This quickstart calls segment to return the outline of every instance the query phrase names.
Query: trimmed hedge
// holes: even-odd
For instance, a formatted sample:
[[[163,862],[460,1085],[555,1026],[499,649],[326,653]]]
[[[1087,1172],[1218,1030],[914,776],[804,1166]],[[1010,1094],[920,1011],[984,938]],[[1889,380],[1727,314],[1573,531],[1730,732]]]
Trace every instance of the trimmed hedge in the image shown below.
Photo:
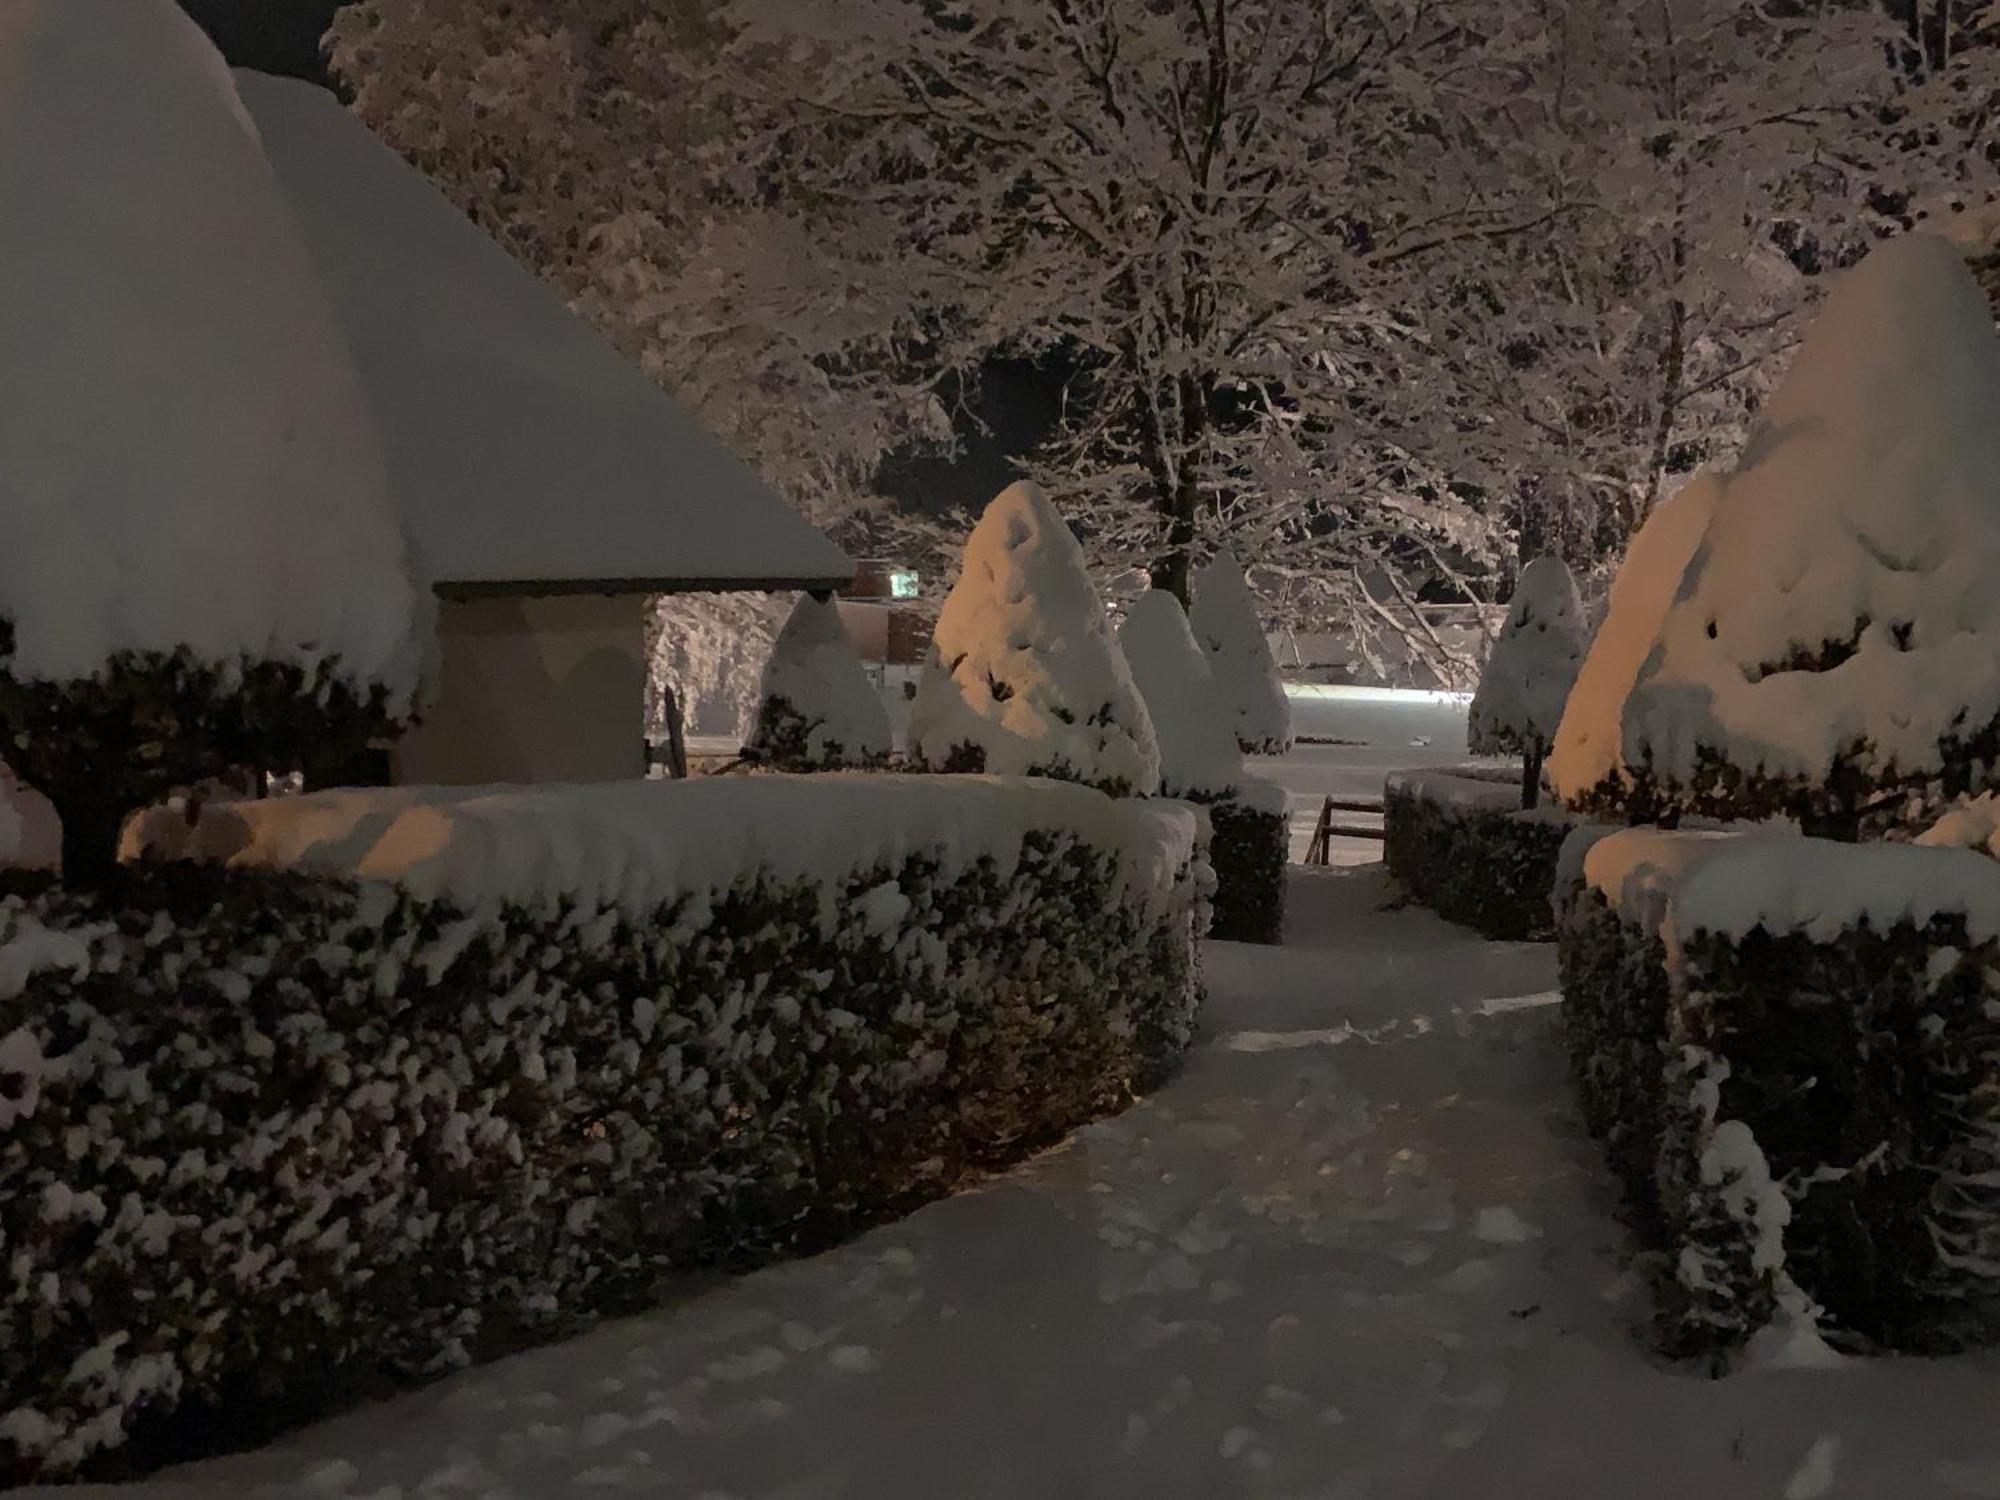
[[[670,1269],[744,1266],[825,1246],[1121,1106],[1172,1068],[1188,1042],[1200,993],[1194,945],[1202,871],[1187,864],[1186,819],[1133,809],[1184,862],[1168,889],[1134,890],[1119,853],[1057,828],[1027,832],[1014,859],[922,851],[836,879],[756,877],[663,904],[642,921],[611,904],[466,908],[398,885],[199,865],[131,866],[102,900],[34,883],[0,901],[0,1482],[122,1471],[203,1451],[263,1402],[305,1421],[347,1392],[425,1375],[645,1303]]]
[[[1285,914],[1285,884],[1289,855],[1289,819],[1285,812],[1272,812],[1249,801],[1231,799],[1207,804],[1212,833],[1208,858],[1216,876],[1212,922],[1207,936],[1215,939],[1260,944],[1282,943]]]
[[[1669,1353],[1717,1362],[1785,1314],[1816,1306],[1822,1333],[1846,1346],[1938,1352],[1991,1342],[2000,1332],[2000,1026],[1990,996],[2000,989],[2000,940],[1953,909],[1813,924],[1759,923],[1740,933],[1673,929],[1670,916],[1584,888],[1569,905],[1561,934],[1565,1029],[1583,1113],[1622,1183],[1636,1234],[1660,1255],[1659,1337]],[[1784,907],[1792,876],[1740,860],[1724,871],[1746,911]],[[1797,862],[1838,862],[1854,855],[1853,846],[1795,842]]]
[[[1554,807],[1522,813],[1513,786],[1519,773],[1480,767],[1444,773],[1393,773],[1384,792],[1384,859],[1390,872],[1417,901],[1449,920],[1469,926],[1488,939],[1509,941],[1549,939],[1556,927],[1550,901],[1559,852],[1574,820]],[[1441,780],[1469,783],[1474,795],[1454,803],[1435,795]],[[1488,786],[1496,787],[1492,800],[1482,796]]]

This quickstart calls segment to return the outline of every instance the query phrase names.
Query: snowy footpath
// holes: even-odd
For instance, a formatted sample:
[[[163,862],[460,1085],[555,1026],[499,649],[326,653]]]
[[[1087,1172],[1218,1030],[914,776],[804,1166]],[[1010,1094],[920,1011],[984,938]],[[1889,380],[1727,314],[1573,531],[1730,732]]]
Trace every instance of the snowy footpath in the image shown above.
[[[1552,948],[1485,943],[1417,909],[1398,909],[1379,866],[1294,875],[1294,942],[1284,949],[1210,948],[1211,1005],[1187,1067],[1155,1096],[1001,1178],[820,1257],[730,1281],[665,1312],[616,1323],[307,1430],[267,1450],[181,1470],[141,1486],[53,1493],[161,1500],[253,1495],[409,1500],[421,1496],[1039,1500],[1043,1497],[1535,1497],[2000,1497],[2000,1363],[1895,1361],[1704,1380],[1650,1365],[1630,1331],[1645,1298],[1622,1264],[1606,1183],[1572,1118],[1557,1038]]]

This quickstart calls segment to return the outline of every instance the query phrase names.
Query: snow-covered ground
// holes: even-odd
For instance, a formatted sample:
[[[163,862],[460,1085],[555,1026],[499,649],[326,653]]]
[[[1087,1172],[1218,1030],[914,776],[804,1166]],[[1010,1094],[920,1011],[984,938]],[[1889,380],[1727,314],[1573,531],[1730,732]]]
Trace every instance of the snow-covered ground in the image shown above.
[[[1287,683],[1294,731],[1301,739],[1286,756],[1250,760],[1250,771],[1285,787],[1289,797],[1293,862],[1302,861],[1325,796],[1379,800],[1389,771],[1457,764],[1466,761],[1469,695],[1415,690]],[[1335,839],[1330,850],[1333,863],[1347,865],[1379,861],[1382,844],[1375,840]],[[1362,815],[1341,815],[1355,822],[1371,821]]]
[[[1213,997],[1187,1068],[1156,1095],[981,1189],[940,1203],[832,1253],[719,1285],[668,1311],[620,1322],[303,1432],[271,1448],[122,1489],[62,1491],[71,1499],[194,1500],[251,1494],[308,1497],[865,1497],[1312,1497],[1316,1500],[1853,1497],[2000,1496],[2000,1366],[1985,1361],[1868,1363],[1706,1380],[1651,1365],[1630,1331],[1645,1298],[1621,1262],[1606,1180],[1574,1121],[1557,1041],[1552,949],[1484,943],[1420,910],[1396,907],[1380,867],[1295,874],[1293,942],[1282,950],[1217,945],[1209,955]]]

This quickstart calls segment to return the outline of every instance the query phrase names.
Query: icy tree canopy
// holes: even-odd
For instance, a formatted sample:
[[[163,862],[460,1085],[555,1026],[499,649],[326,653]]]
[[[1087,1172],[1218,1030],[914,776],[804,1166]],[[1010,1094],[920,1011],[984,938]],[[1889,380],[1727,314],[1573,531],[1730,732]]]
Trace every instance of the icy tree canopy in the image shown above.
[[[762,700],[756,728],[747,748],[758,757],[787,768],[818,769],[875,764],[888,758],[892,735],[888,712],[853,647],[835,604],[802,594],[776,641],[763,676]]]
[[[1837,802],[1851,808],[1879,790],[1971,776],[1983,785],[2000,723],[2000,395],[2000,338],[1961,254],[1940,237],[1911,234],[1883,244],[1839,281],[1732,471],[1715,476],[1715,507],[1622,713],[1626,764],[1646,768],[1669,798],[1719,811],[1805,810],[1838,778]]]
[[[0,18],[0,263],[0,504],[8,539],[0,554],[0,610],[15,626],[10,671],[20,680],[92,678],[119,652],[189,652],[207,662],[275,661],[313,667],[331,657],[355,685],[387,684],[393,711],[412,697],[429,628],[427,591],[417,586],[360,385],[276,182],[220,57],[173,0],[15,0]]]
[[[1292,744],[1290,709],[1252,592],[1234,554],[1226,547],[1195,575],[1189,623],[1207,655],[1241,749],[1248,754],[1282,755]]]
[[[1501,631],[1488,660],[1470,709],[1469,743],[1475,754],[1542,753],[1554,738],[1589,639],[1578,592],[1567,566],[1558,558],[1543,556],[1530,562],[1520,576]]]
[[[1244,771],[1229,705],[1218,691],[1208,659],[1194,637],[1178,599],[1169,591],[1154,588],[1141,596],[1129,610],[1119,632],[1119,642],[1153,723],[1160,753],[1160,790],[1166,796],[1209,800],[1235,794]]]
[[[943,606],[912,708],[908,732],[911,757],[933,769],[1043,775],[1089,783],[1118,794],[1150,795],[1159,787],[1160,760],[1153,726],[1095,592],[1079,545],[1038,485],[1023,480],[1010,486],[990,504],[967,542],[961,575]]]

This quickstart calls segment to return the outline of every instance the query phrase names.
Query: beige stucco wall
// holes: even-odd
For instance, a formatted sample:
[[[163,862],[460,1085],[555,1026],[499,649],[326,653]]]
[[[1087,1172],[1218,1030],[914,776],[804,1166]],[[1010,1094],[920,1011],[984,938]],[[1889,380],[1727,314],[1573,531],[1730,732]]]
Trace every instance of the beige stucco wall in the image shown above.
[[[600,781],[643,776],[644,594],[612,596],[512,597],[440,602],[438,625],[442,656],[439,694],[420,724],[397,747],[397,781],[407,784]]]

